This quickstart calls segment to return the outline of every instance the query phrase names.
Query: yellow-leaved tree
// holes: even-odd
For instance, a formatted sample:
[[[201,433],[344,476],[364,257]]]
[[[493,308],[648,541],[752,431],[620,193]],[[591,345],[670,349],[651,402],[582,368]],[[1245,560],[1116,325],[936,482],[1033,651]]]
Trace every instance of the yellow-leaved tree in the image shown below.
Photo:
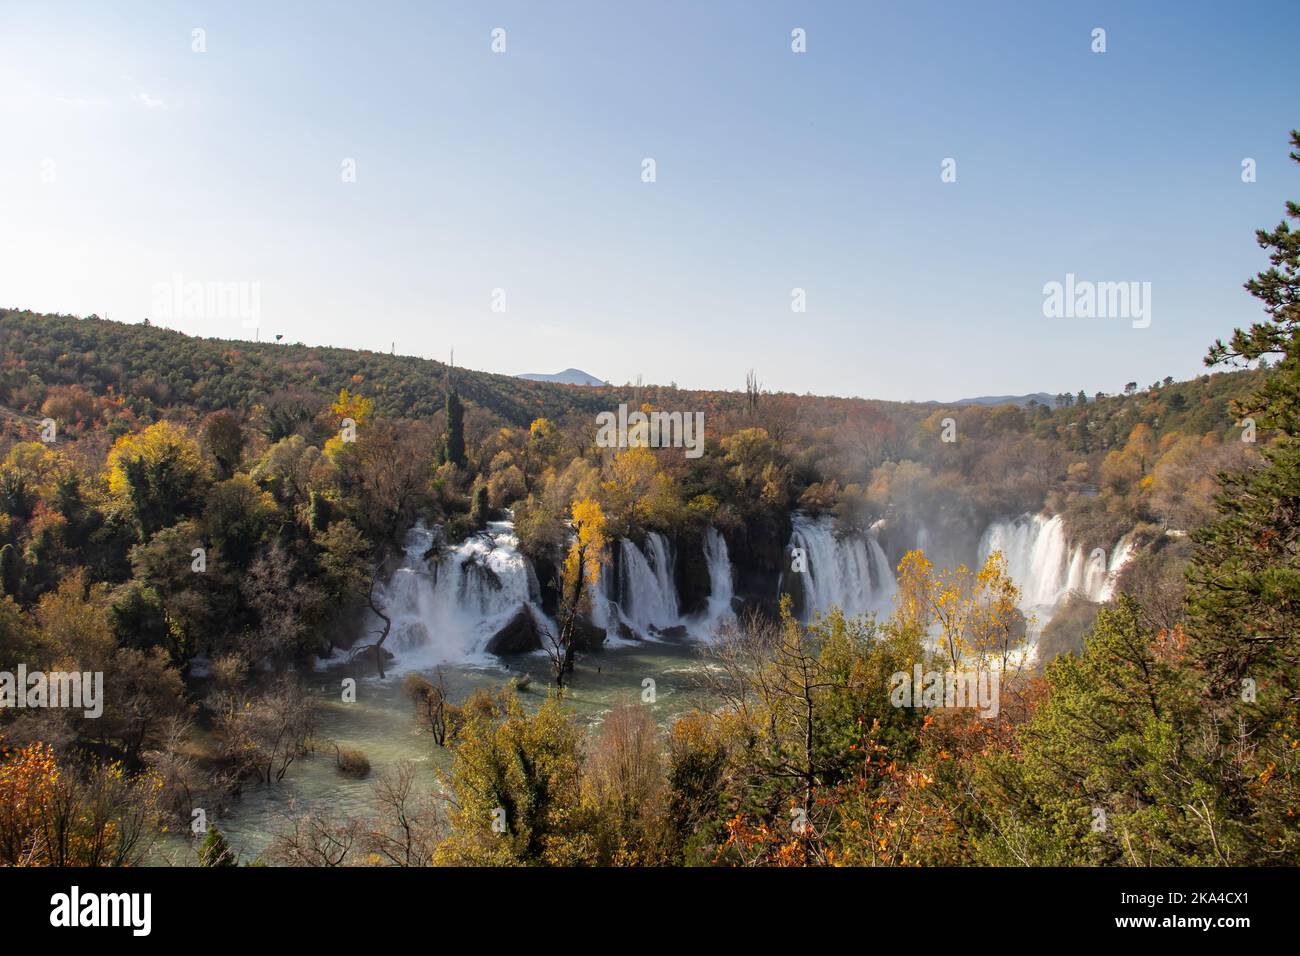
[[[167,421],[162,421],[149,426],[140,433],[123,435],[113,446],[107,458],[109,490],[113,496],[133,507],[143,539],[197,511],[202,502],[208,478],[199,445],[184,428]]]
[[[557,631],[550,638],[547,649],[551,659],[557,688],[563,688],[564,674],[572,672],[581,616],[590,608],[590,589],[599,582],[606,545],[606,522],[599,502],[589,498],[573,502],[571,513],[573,534],[562,572]]]
[[[991,552],[977,573],[962,565],[954,569],[937,569],[919,549],[905,554],[898,568],[898,591],[896,599],[896,619],[906,632],[925,637],[934,626],[937,649],[955,671],[966,662],[977,668],[997,662],[1005,671],[1024,635],[1025,620],[1018,608],[1020,592],[1008,574],[1006,558],[999,550]]]
[[[373,412],[373,401],[358,393],[351,393],[344,387],[331,407],[331,415],[340,423],[345,419],[351,419],[358,427],[367,424],[371,419]]]
[[[332,462],[339,463],[339,458],[345,447],[355,443],[357,429],[367,425],[373,417],[373,401],[358,393],[351,393],[344,387],[330,409],[331,416],[339,427],[339,432],[326,441],[323,451]]]

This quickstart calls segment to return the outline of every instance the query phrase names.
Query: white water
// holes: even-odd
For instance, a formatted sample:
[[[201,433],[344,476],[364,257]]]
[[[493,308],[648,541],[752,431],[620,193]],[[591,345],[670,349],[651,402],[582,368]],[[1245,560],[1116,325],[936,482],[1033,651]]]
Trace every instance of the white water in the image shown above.
[[[1039,515],[994,522],[988,527],[981,539],[979,547],[979,561],[981,565],[993,551],[1000,551],[1006,560],[1009,575],[1021,590],[1020,608],[1028,609],[1053,606],[1066,590],[1066,542],[1063,521],[1059,515],[1049,519]]]
[[[734,593],[733,572],[725,539],[714,527],[705,530],[703,545],[710,586],[708,602],[704,612],[692,615],[682,615],[675,582],[675,557],[668,540],[658,533],[648,533],[644,545],[639,548],[630,540],[619,538],[619,571],[616,581],[608,574],[592,595],[592,622],[606,631],[607,639],[615,646],[626,642],[625,634],[630,631],[636,640],[657,639],[665,629],[680,627],[696,639],[709,640],[718,626],[735,619],[732,603]]]
[[[554,623],[543,613],[535,571],[519,549],[511,521],[495,522],[432,561],[424,559],[435,534],[423,526],[414,527],[406,540],[404,560],[376,597],[394,620],[386,648],[397,656],[400,668],[427,667],[446,662],[488,663],[497,660],[485,651],[487,642],[522,609],[528,610],[540,631],[554,633]],[[665,536],[650,532],[641,547],[623,538],[613,544],[619,555],[617,576],[609,565],[593,595],[592,620],[616,645],[629,635],[641,640],[659,638],[666,629],[684,627],[693,638],[708,639],[718,625],[733,619],[733,571],[723,535],[708,527],[703,543],[710,588],[707,606],[701,613],[683,617],[675,585],[673,549]],[[1112,598],[1118,573],[1135,551],[1130,535],[1120,540],[1109,555],[1069,546],[1060,516],[1028,515],[992,523],[979,541],[980,563],[995,549],[1003,551],[1011,577],[1022,590],[1021,608],[1043,626],[1064,597],[1075,591],[1097,603]],[[877,528],[863,534],[837,535],[832,518],[795,514],[790,546],[804,548],[809,568],[803,579],[805,616],[839,607],[848,615],[892,613],[897,584],[891,563],[876,539]],[[931,534],[922,528],[917,535],[928,545]]]
[[[555,634],[555,623],[546,616],[540,604],[540,591],[531,562],[520,552],[511,521],[490,522],[486,531],[469,538],[431,562],[423,558],[435,538],[433,532],[418,524],[406,538],[404,561],[376,596],[394,621],[386,648],[398,656],[401,667],[426,667],[445,662],[493,663],[496,659],[485,650],[489,640],[522,609],[528,610],[540,632]],[[687,619],[681,614],[675,582],[673,550],[662,534],[649,533],[642,548],[623,538],[613,545],[619,549],[619,574],[614,575],[609,561],[598,585],[592,590],[592,621],[617,645],[628,630],[639,639],[653,639],[666,629],[683,625],[692,636],[703,639],[732,613],[732,572],[725,542],[715,529],[709,528],[704,543],[711,590],[707,612]]]
[[[653,628],[668,628],[678,623],[680,617],[671,550],[662,535],[653,532],[646,535],[644,549],[639,548],[628,539],[620,540],[621,555],[618,599],[625,620],[639,632],[647,636]]]
[[[796,513],[792,520],[791,547],[803,548],[808,561],[807,571],[803,573],[804,613],[807,618],[837,606],[850,617],[869,612],[886,615],[892,611],[893,599],[897,591],[896,577],[888,559],[873,535],[837,534],[830,516],[815,518]]]
[[[402,667],[425,667],[447,662],[490,662],[484,646],[521,608],[529,611],[541,632],[553,627],[539,605],[536,575],[526,557],[520,553],[511,521],[490,522],[485,531],[474,535],[430,561],[423,558],[434,540],[434,533],[420,524],[413,528],[406,539],[404,561],[377,595],[377,601],[394,622],[385,647],[396,655]]]
[[[1006,560],[1009,575],[1021,590],[1020,608],[1026,613],[1037,612],[1038,624],[1045,624],[1052,610],[1071,594],[1076,593],[1093,602],[1105,602],[1113,596],[1118,573],[1132,556],[1134,549],[1130,536],[1122,537],[1109,556],[1100,548],[1086,555],[1081,545],[1069,546],[1061,516],[1045,517],[1035,514],[991,523],[980,540],[979,557],[981,565],[994,550],[1001,551]]]
[[[705,531],[704,548],[710,583],[710,592],[705,624],[710,627],[734,619],[735,615],[732,606],[734,591],[732,569],[727,546],[722,534],[715,528],[710,527]]]
[[[978,553],[981,566],[993,550],[1001,550],[1007,562],[1008,573],[1021,591],[1020,610],[1035,617],[1038,628],[1044,625],[1065,598],[1074,592],[1093,602],[1105,602],[1113,598],[1118,574],[1135,551],[1131,536],[1125,535],[1108,555],[1102,548],[1087,554],[1081,546],[1069,544],[1061,516],[1026,515],[991,523],[980,540]],[[866,534],[836,534],[832,519],[795,514],[790,546],[803,548],[808,558],[808,571],[803,577],[805,618],[838,606],[851,616],[871,611],[883,616],[892,613],[897,588],[894,570],[875,537],[876,527]],[[917,532],[917,546],[923,550],[932,542],[928,528],[921,526]]]
[[[592,593],[592,621],[596,626],[604,629],[610,642],[618,643],[623,640],[622,632],[625,627],[640,639],[653,638],[655,630],[679,624],[678,602],[674,579],[671,551],[665,539],[657,533],[649,533],[643,550],[627,539],[619,539],[614,546],[618,548],[617,575],[612,561],[606,561],[600,584]]]
[[[1109,564],[1107,577],[1103,584],[1099,587],[1097,600],[1101,602],[1110,601],[1114,596],[1119,573],[1132,557],[1135,549],[1131,534],[1125,534],[1118,542],[1112,552]]]
[[[916,534],[916,548],[928,553],[930,550],[930,533],[928,527],[923,524],[919,524]]]

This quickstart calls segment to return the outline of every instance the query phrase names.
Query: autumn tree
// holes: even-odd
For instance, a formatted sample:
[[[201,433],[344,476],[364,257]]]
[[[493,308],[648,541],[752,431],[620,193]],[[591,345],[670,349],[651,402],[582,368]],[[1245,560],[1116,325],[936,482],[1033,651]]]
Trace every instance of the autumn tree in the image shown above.
[[[409,762],[403,762],[382,775],[374,787],[376,812],[363,828],[361,839],[362,849],[386,865],[402,867],[423,867],[432,865],[438,845],[446,836],[444,819],[433,793],[421,787],[422,774],[418,772],[419,765]]]
[[[202,444],[216,462],[218,478],[231,478],[239,466],[246,440],[241,420],[237,415],[229,411],[219,411],[208,416],[202,427]]]
[[[275,679],[262,693],[251,694],[241,686],[246,680],[245,676],[236,677],[219,688],[208,701],[220,739],[221,755],[236,773],[254,777],[263,783],[280,782],[297,758],[307,753],[316,725],[316,702],[290,674]]]
[[[141,538],[146,539],[155,532],[198,510],[206,487],[207,476],[198,444],[179,426],[163,421],[150,426],[140,433],[124,435],[115,443],[108,456],[109,490],[117,498],[131,507],[137,522]]]
[[[369,424],[373,415],[374,407],[372,400],[358,393],[349,392],[346,388],[341,388],[330,410],[330,416],[340,428],[345,421],[349,421],[359,428]]]
[[[574,865],[594,861],[589,815],[583,808],[581,785],[583,732],[564,712],[557,698],[551,695],[536,714],[526,715],[516,699],[508,698],[504,715],[476,712],[463,731],[444,783],[450,796],[453,835],[438,847],[435,860],[442,865]]]
[[[157,834],[159,781],[149,773],[129,777],[119,762],[60,763],[49,744],[37,743],[18,749],[0,748],[0,866],[129,866],[141,863]]]
[[[662,862],[664,821],[663,805],[666,794],[665,764],[659,728],[650,710],[642,703],[622,702],[608,711],[585,755],[583,784],[587,799],[594,806],[599,859],[605,865],[645,865]]]
[[[856,745],[863,721],[884,723],[889,740],[907,737],[913,713],[890,706],[886,691],[891,673],[909,668],[920,652],[917,639],[895,628],[879,629],[871,619],[848,619],[838,609],[806,626],[794,618],[788,597],[776,622],[753,615],[723,634],[710,648],[711,687],[722,704],[721,716],[744,787],[738,811],[730,820],[722,857],[749,865],[767,863],[807,865],[827,862],[827,840],[836,820],[825,797],[854,774],[865,755]]]
[[[590,592],[599,582],[606,544],[605,520],[599,503],[588,498],[574,503],[572,509],[573,538],[566,557],[560,581],[561,592],[557,618],[558,626],[548,639],[546,647],[550,659],[557,688],[563,688],[564,675],[572,672],[581,618],[590,610]]]
[[[262,489],[247,475],[239,474],[213,486],[207,496],[199,527],[205,541],[216,546],[224,558],[237,568],[246,568],[263,540],[274,531],[279,512],[273,497]]]
[[[533,482],[543,469],[550,458],[555,455],[559,440],[559,431],[550,420],[540,416],[531,423],[521,449],[522,467],[522,475],[525,493],[531,490]]]
[[[1026,621],[1017,608],[1020,597],[1019,589],[1010,578],[1005,558],[999,551],[991,552],[979,570],[973,573],[964,565],[936,569],[919,549],[904,555],[898,569],[897,620],[908,633],[926,635],[932,623],[937,627],[937,646],[949,667],[956,671],[969,661],[977,668],[996,664],[1005,672],[1024,636]]]

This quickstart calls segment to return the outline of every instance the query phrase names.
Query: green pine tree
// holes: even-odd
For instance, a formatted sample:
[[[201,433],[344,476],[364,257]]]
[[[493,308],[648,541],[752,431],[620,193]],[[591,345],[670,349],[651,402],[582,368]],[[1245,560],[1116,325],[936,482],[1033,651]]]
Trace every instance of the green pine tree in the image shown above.
[[[1295,624],[1300,618],[1300,293],[1300,234],[1283,221],[1274,231],[1258,231],[1259,244],[1270,251],[1271,267],[1246,283],[1246,288],[1264,303],[1269,320],[1235,331],[1229,343],[1216,342],[1206,360],[1207,364],[1250,362],[1271,355],[1280,359],[1261,387],[1233,410],[1242,418],[1252,418],[1258,430],[1272,430],[1272,442],[1262,450],[1263,467],[1227,478],[1218,501],[1219,519],[1193,535],[1197,548],[1190,574],[1190,628],[1195,648],[1208,670],[1215,699],[1239,698],[1243,679],[1277,681],[1276,693],[1266,695],[1276,703],[1297,698],[1297,659],[1300,643]],[[1287,202],[1287,217],[1300,223],[1300,204]],[[1292,132],[1293,158],[1300,163],[1300,133]]]
[[[1137,603],[1124,595],[1115,607],[1102,610],[1081,655],[1063,654],[1045,670],[1049,693],[1030,722],[1019,730],[1020,752],[995,751],[982,761],[978,777],[980,803],[992,826],[979,836],[979,858],[994,865],[1192,865],[1218,862],[1213,838],[1189,805],[1203,802],[1215,818],[1223,811],[1215,798],[1212,776],[1195,748],[1202,719],[1194,693],[1195,675],[1180,665],[1175,642],[1159,639],[1143,626]]]
[[[1295,743],[1300,739],[1300,462],[1300,234],[1285,219],[1273,230],[1256,233],[1260,246],[1270,251],[1270,267],[1245,284],[1247,289],[1263,303],[1269,318],[1214,344],[1205,362],[1243,364],[1268,357],[1277,358],[1262,387],[1232,409],[1241,419],[1252,418],[1257,429],[1270,431],[1260,467],[1224,478],[1217,504],[1218,518],[1193,535],[1196,551],[1189,571],[1188,618],[1189,650],[1206,675],[1204,706],[1216,719],[1219,768],[1232,812],[1230,825],[1240,829],[1256,862],[1296,861],[1300,846],[1296,809],[1300,796],[1300,764]],[[1300,203],[1287,202],[1287,219],[1300,223]],[[1293,131],[1291,158],[1300,163],[1300,131]]]
[[[233,867],[238,865],[237,857],[224,837],[216,827],[209,827],[205,837],[198,851],[198,862],[201,867]]]

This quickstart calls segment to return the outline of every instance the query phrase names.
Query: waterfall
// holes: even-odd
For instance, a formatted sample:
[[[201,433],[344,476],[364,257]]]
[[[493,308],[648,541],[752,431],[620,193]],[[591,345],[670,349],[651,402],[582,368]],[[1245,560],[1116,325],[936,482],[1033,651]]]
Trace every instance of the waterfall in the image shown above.
[[[536,573],[519,548],[511,521],[499,521],[430,560],[425,557],[435,540],[434,532],[419,524],[408,533],[402,562],[376,595],[394,623],[385,647],[399,657],[401,666],[430,666],[443,662],[485,662],[492,659],[485,647],[497,632],[516,636],[520,611],[528,613],[539,634],[554,633],[554,625],[542,611]],[[673,548],[661,533],[648,533],[640,546],[625,538],[612,542],[610,558],[599,584],[592,589],[592,622],[614,640],[689,636],[708,640],[716,626],[733,618],[734,578],[726,542],[716,528],[705,528],[702,544],[709,582],[708,605],[699,613],[683,617],[675,584]],[[1117,575],[1136,551],[1131,533],[1120,539],[1110,554],[1069,545],[1061,516],[1025,515],[991,523],[978,543],[981,564],[994,549],[1003,551],[1011,578],[1022,591],[1020,606],[1043,626],[1066,596],[1076,591],[1095,603],[1112,599]],[[803,548],[808,564],[802,582],[805,618],[839,607],[850,617],[870,612],[885,616],[892,612],[897,585],[893,567],[877,539],[878,527],[864,533],[837,534],[832,518],[794,514],[790,547]],[[918,543],[930,543],[931,536],[923,526],[917,530]]]
[[[651,533],[646,536],[644,551],[625,538],[620,541],[620,556],[619,605],[627,622],[643,633],[649,633],[651,628],[666,628],[678,623],[678,603],[669,548],[662,535]]]
[[[916,549],[921,550],[928,555],[931,549],[931,539],[928,527],[922,523],[918,523],[916,535]]]
[[[1049,518],[1036,514],[992,523],[982,537],[979,548],[979,560],[981,565],[994,550],[1001,551],[1006,561],[1009,575],[1021,590],[1020,606],[1024,610],[1055,605],[1067,588],[1067,546],[1063,520],[1059,514]]]
[[[734,592],[732,569],[725,540],[717,529],[711,526],[706,529],[704,540],[704,552],[707,564],[710,586],[710,591],[705,623],[710,626],[721,623],[733,618],[732,600]]]
[[[993,522],[984,533],[979,546],[979,558],[981,565],[992,551],[1000,550],[1005,558],[1009,575],[1021,590],[1020,608],[1025,612],[1038,611],[1038,624],[1045,624],[1052,610],[1071,593],[1078,593],[1093,602],[1105,602],[1113,596],[1116,576],[1135,551],[1130,535],[1122,537],[1108,558],[1103,548],[1086,555],[1080,544],[1071,548],[1066,538],[1063,519],[1059,514],[1049,518],[1037,514]]]
[[[647,533],[642,547],[627,539],[619,539],[610,547],[617,550],[617,575],[608,555],[600,583],[591,590],[593,624],[605,631],[608,639],[615,644],[627,639],[640,640],[659,638],[669,628],[705,641],[712,637],[716,626],[734,618],[732,603],[734,592],[733,571],[725,541],[716,528],[705,528],[703,547],[710,587],[707,609],[698,614],[682,616],[675,580],[675,557],[669,541],[658,532]]]
[[[1132,557],[1135,551],[1135,545],[1133,541],[1133,535],[1130,533],[1123,536],[1112,551],[1106,577],[1098,589],[1096,601],[1105,602],[1111,600],[1114,595],[1119,573]]]
[[[403,666],[430,666],[437,663],[488,660],[483,645],[522,609],[530,613],[539,631],[548,631],[553,627],[539,606],[537,578],[527,558],[520,552],[511,521],[489,522],[487,529],[468,538],[432,561],[424,558],[435,539],[432,530],[417,524],[406,537],[403,561],[376,597],[392,619],[393,627],[385,647],[399,657]]]
[[[897,587],[895,575],[888,559],[873,535],[837,534],[829,515],[815,519],[797,513],[792,520],[791,547],[803,548],[808,562],[807,572],[803,575],[804,609],[805,618],[829,611],[831,607],[839,607],[847,616],[856,616],[866,612],[889,614]]]

